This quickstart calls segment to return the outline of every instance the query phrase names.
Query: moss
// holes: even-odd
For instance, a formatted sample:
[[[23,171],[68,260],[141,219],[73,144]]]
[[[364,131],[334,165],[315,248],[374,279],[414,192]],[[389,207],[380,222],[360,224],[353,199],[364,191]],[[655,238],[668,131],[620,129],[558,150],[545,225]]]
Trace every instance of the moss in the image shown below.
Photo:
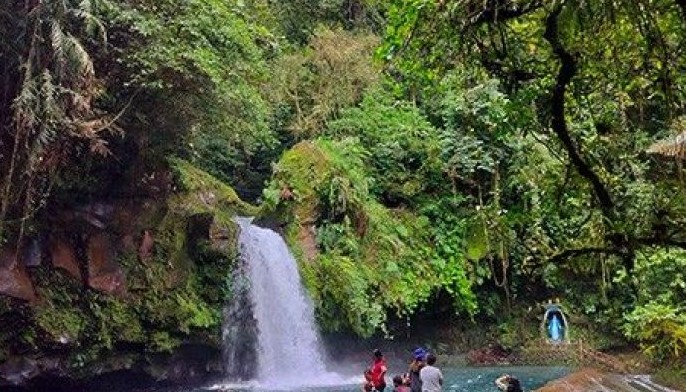
[[[56,306],[52,303],[46,302],[37,307],[35,312],[35,321],[37,325],[50,335],[53,341],[62,341],[69,342],[78,340],[85,326],[85,322],[83,314],[76,308],[68,308]]]
[[[273,179],[265,193],[266,209],[278,215],[286,225],[286,238],[300,263],[302,277],[317,306],[318,316],[325,328],[335,330],[350,328],[362,335],[367,336],[384,327],[387,311],[393,311],[400,315],[411,313],[434,293],[443,288],[470,305],[473,310],[475,301],[461,259],[451,253],[451,259],[446,261],[436,255],[429,220],[402,209],[391,209],[384,206],[370,194],[364,157],[367,153],[354,138],[337,141],[320,140],[300,142],[286,153],[275,167]],[[303,232],[310,234],[314,226],[317,238],[304,238]]]
[[[256,214],[256,208],[240,200],[233,189],[184,161],[175,161],[174,166],[180,191],[166,200],[166,209],[151,205],[143,209],[147,215],[138,217],[136,222],[115,221],[112,231],[123,233],[122,227],[148,229],[154,233],[154,251],[149,259],[141,261],[135,249],[117,254],[117,262],[125,272],[128,291],[125,297],[113,297],[86,287],[80,282],[47,265],[31,269],[40,302],[26,311],[26,317],[22,321],[21,335],[0,333],[0,362],[10,354],[7,341],[11,340],[26,353],[54,352],[70,357],[73,376],[89,376],[100,365],[115,369],[140,359],[142,354],[168,353],[187,343],[218,347],[221,343],[221,311],[230,295],[229,277],[237,255],[237,227],[232,220],[235,215]],[[17,310],[0,296],[0,322],[6,314],[15,314]],[[222,246],[212,243],[212,234],[220,234]],[[136,206],[130,206],[132,211],[141,210]]]
[[[87,317],[79,306],[80,304],[79,298],[80,284],[60,271],[50,270],[44,266],[35,270],[33,274],[36,282],[36,288],[41,300],[38,305],[33,308],[33,318],[35,326],[47,334],[49,342],[35,341],[39,346],[49,346],[56,341],[67,342],[74,342],[81,339],[88,322]]]
[[[117,342],[138,343],[143,342],[145,334],[141,323],[140,316],[137,311],[136,301],[126,301],[95,292],[91,292],[87,298],[93,319],[91,326],[93,335],[99,345],[110,350]]]
[[[173,197],[169,206],[181,208],[190,213],[211,213],[223,224],[229,224],[234,215],[254,216],[260,212],[258,208],[241,200],[233,188],[204,171],[183,160],[173,160],[172,164],[180,197]]]
[[[185,274],[189,274],[194,263],[191,259],[192,250],[188,248],[191,240],[188,234],[197,235],[189,232],[189,221],[195,216],[209,216],[211,225],[225,231],[231,242],[235,244],[237,236],[237,227],[233,220],[235,216],[245,215],[249,216],[258,214],[260,209],[241,200],[233,189],[202,170],[185,161],[175,159],[172,164],[179,189],[177,193],[168,199],[168,210],[158,227],[156,240],[160,245],[160,250],[166,253],[167,262],[179,269]]]
[[[157,331],[152,334],[147,345],[156,352],[171,352],[181,344],[180,340],[171,336],[167,331]]]

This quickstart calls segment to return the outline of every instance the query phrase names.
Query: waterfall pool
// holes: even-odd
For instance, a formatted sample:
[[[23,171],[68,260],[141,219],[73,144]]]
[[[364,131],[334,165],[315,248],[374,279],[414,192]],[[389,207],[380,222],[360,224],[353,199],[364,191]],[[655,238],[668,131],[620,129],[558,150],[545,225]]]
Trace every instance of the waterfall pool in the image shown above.
[[[443,392],[498,392],[493,382],[497,377],[505,373],[514,375],[519,379],[524,391],[531,391],[541,387],[548,382],[565,376],[570,373],[570,369],[565,367],[467,367],[463,368],[449,368],[443,369],[445,380]],[[348,383],[343,385],[319,387],[294,387],[281,389],[263,388],[256,384],[218,384],[207,388],[197,389],[191,392],[219,391],[224,392],[236,392],[249,390],[261,392],[274,392],[286,390],[308,392],[359,392],[362,379],[358,376],[348,378]],[[393,389],[389,385],[384,392],[389,392]],[[390,377],[386,378],[390,381]]]
[[[328,363],[315,320],[312,301],[302,286],[296,261],[282,237],[274,231],[253,225],[250,218],[236,218],[240,228],[239,240],[241,255],[240,274],[234,276],[234,285],[241,300],[236,300],[225,310],[224,337],[224,353],[228,374],[234,379],[254,379],[258,381],[239,384],[223,383],[186,392],[218,391],[223,392],[247,391],[266,392],[282,391],[315,392],[357,392],[361,390],[362,373],[345,374],[342,367],[335,368],[339,373],[330,372],[324,364]],[[443,391],[448,392],[474,392],[497,391],[493,380],[506,372],[519,378],[523,389],[529,391],[542,386],[549,381],[560,378],[569,373],[569,369],[562,367],[543,367],[453,368],[445,367],[443,371],[445,379]],[[387,382],[406,369],[391,366],[387,376]],[[390,392],[393,385],[389,385],[385,392]]]

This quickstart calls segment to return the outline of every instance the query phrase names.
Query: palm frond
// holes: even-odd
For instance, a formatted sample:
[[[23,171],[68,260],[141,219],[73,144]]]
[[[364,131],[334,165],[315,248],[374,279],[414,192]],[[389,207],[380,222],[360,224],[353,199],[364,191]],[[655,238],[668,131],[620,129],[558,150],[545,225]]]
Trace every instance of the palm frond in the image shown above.
[[[103,23],[92,11],[92,6],[90,0],[83,0],[78,8],[73,8],[68,10],[67,12],[84,23],[85,31],[90,35],[94,35],[97,33],[103,43],[107,42],[107,38],[106,29]]]
[[[60,23],[55,19],[51,24],[51,44],[55,55],[56,61],[60,68],[64,68],[65,64],[65,36]]]
[[[38,114],[36,111],[36,102],[38,101],[37,90],[37,81],[33,78],[24,80],[20,87],[19,92],[13,102],[12,107],[14,114],[14,122],[18,128],[27,129],[34,126],[38,121]]]
[[[92,61],[88,53],[77,38],[70,34],[65,35],[65,43],[66,53],[71,64],[82,76],[92,75],[94,73],[94,69]]]

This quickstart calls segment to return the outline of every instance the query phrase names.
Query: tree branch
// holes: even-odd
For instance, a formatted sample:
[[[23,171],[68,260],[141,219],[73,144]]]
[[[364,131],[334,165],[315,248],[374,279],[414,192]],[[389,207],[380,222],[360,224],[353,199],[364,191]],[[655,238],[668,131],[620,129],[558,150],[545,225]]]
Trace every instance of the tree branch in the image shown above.
[[[579,174],[591,184],[594,194],[598,201],[604,216],[608,219],[612,217],[614,205],[609,192],[599,177],[582,157],[569,132],[565,117],[565,95],[569,84],[577,72],[577,62],[574,56],[564,48],[559,38],[558,23],[558,18],[562,8],[562,3],[558,3],[556,7],[548,16],[546,20],[546,28],[544,36],[551,46],[555,55],[559,58],[561,64],[558,72],[556,84],[553,89],[551,100],[551,128],[561,142],[569,157]]]
[[[667,246],[679,248],[686,249],[686,241],[673,239],[669,238],[662,238],[655,236],[656,237],[638,238],[635,241],[639,244],[645,246]]]
[[[539,0],[535,0],[523,5],[516,5],[509,2],[505,2],[501,0],[490,0],[481,5],[482,9],[473,13],[476,14],[469,19],[469,26],[465,27],[471,27],[486,23],[497,23],[520,17],[529,13],[535,11],[543,6],[543,2]]]
[[[578,256],[592,254],[607,254],[620,255],[622,256],[626,254],[619,249],[613,248],[590,247],[588,248],[572,249],[568,249],[561,252],[555,255],[548,259],[548,262],[554,263],[558,262]]]

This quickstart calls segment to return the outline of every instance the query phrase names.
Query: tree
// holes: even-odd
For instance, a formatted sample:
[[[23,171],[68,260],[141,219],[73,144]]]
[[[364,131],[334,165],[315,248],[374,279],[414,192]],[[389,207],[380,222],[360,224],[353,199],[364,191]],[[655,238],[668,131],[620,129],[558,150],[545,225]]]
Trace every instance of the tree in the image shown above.
[[[90,152],[102,155],[109,153],[104,136],[108,133],[120,131],[112,117],[97,108],[93,101],[101,92],[91,57],[83,42],[93,36],[96,44],[103,44],[106,36],[102,22],[95,16],[95,8],[103,5],[103,1],[62,1],[56,2],[10,1],[1,6],[3,44],[0,48],[2,63],[2,78],[5,82],[3,94],[0,98],[1,138],[0,170],[3,174],[0,185],[0,237],[8,237],[9,223],[15,223],[21,237],[27,219],[43,206],[54,184],[57,173],[65,167],[73,157]]]

